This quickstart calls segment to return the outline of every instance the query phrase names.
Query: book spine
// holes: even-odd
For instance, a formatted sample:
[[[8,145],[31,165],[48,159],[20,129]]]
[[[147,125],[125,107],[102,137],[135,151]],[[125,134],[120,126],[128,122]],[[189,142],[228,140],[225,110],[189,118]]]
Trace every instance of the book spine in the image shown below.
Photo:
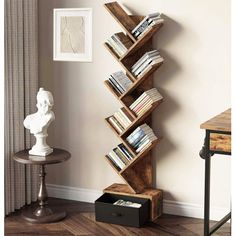
[[[117,92],[118,90],[119,94],[123,94],[123,91],[119,89],[118,85],[116,83],[112,78],[108,78],[109,83],[116,89]]]
[[[112,81],[119,89],[123,94],[125,91],[116,79],[111,75],[110,76],[112,77],[110,77]]]
[[[112,39],[110,39],[112,38],[108,39],[108,43],[112,48],[114,51],[118,56],[119,57],[121,57],[123,54],[123,52],[119,50],[119,49]]]
[[[117,47],[119,47],[120,51],[122,51],[123,54],[126,53],[127,49],[118,38],[114,35],[112,36],[111,37],[114,42],[115,42]]]
[[[137,77],[138,78],[139,78],[145,74],[145,73],[151,69],[153,65],[163,62],[165,60],[161,57],[159,58],[158,59],[154,61],[145,68]]]
[[[118,149],[122,154],[128,161],[129,162],[131,160],[129,156],[127,156],[127,154],[123,151],[119,145],[117,147]]]
[[[157,56],[147,59],[141,66],[140,64],[140,68],[139,66],[135,72],[133,72],[135,76],[136,76],[142,72],[145,68],[155,60],[161,57],[162,56],[158,55]]]
[[[131,161],[133,159],[133,155],[129,152],[129,150],[122,144],[117,145],[123,150],[123,152],[127,153],[126,154],[130,159]]]
[[[132,122],[124,111],[120,108],[119,111],[121,115],[126,121],[129,126]]]
[[[118,124],[120,123],[112,116],[113,117],[109,117],[108,120],[112,126],[112,127],[116,128],[115,129],[119,134],[123,132],[124,130],[124,128],[120,125],[122,124]]]
[[[122,169],[126,166],[125,165],[119,158],[113,150],[108,154],[114,159],[114,160],[121,169]]]
[[[113,161],[113,159],[108,153],[107,156],[112,163],[115,168],[119,171],[121,170],[121,169],[117,163],[116,163],[114,159]]]
[[[126,122],[120,114],[119,112],[115,112],[114,115],[114,116],[116,119],[124,128],[125,129],[130,125],[126,123]]]
[[[130,162],[129,161],[122,153],[122,151],[121,153],[119,149],[118,148],[118,147],[114,149],[113,150],[123,163],[126,165]]]

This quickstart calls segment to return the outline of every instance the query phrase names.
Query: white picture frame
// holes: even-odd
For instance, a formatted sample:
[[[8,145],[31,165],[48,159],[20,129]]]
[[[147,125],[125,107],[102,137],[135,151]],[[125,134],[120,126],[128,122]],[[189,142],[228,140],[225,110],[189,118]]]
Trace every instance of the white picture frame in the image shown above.
[[[69,61],[92,62],[92,8],[55,8],[53,11],[53,60],[58,61]]]

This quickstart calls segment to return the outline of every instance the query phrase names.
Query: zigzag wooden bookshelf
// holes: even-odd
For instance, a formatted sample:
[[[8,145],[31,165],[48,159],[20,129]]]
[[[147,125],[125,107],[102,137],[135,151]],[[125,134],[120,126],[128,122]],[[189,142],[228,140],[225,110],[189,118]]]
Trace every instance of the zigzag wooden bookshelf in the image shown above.
[[[154,64],[144,75],[137,79],[131,72],[131,66],[146,52],[152,49],[152,37],[164,24],[159,24],[152,27],[138,39],[133,36],[131,32],[135,27],[144,17],[140,16],[128,15],[117,2],[112,2],[104,5],[108,11],[123,29],[128,37],[132,40],[133,44],[125,54],[120,58],[106,42],[104,45],[105,47],[126,72],[127,75],[132,82],[132,86],[127,91],[121,95],[114,90],[108,81],[109,80],[103,81],[109,90],[120,102],[132,119],[132,124],[128,127],[120,134],[115,130],[108,121],[109,117],[104,119],[108,125],[114,132],[125,146],[134,156],[133,160],[123,169],[119,171],[111,162],[108,156],[104,156],[107,161],[117,173],[118,175],[122,177],[126,184],[114,184],[104,190],[104,192],[122,195],[126,195],[150,199],[151,204],[150,215],[150,220],[153,221],[159,216],[162,210],[162,201],[163,195],[161,190],[153,188],[153,173],[151,151],[159,142],[161,138],[156,141],[151,143],[147,148],[140,153],[137,154],[133,148],[129,144],[126,140],[126,137],[136,128],[141,124],[146,123],[151,127],[151,112],[161,104],[162,100],[152,104],[151,108],[141,115],[137,117],[129,108],[130,104],[145,91],[153,88],[153,73],[163,64],[161,63]]]

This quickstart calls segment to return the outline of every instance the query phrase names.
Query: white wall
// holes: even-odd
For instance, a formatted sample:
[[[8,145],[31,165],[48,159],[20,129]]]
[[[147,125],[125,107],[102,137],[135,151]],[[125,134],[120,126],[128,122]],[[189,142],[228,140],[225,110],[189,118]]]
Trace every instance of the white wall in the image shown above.
[[[155,86],[160,90],[166,101],[153,113],[153,130],[164,138],[153,152],[156,187],[163,189],[167,200],[197,204],[203,204],[204,162],[198,154],[204,140],[204,131],[199,129],[199,124],[230,107],[230,0],[200,0],[196,1],[182,0],[152,0],[148,1],[138,0],[125,0],[121,2],[134,14],[144,15],[156,11],[163,12],[165,16],[165,25],[153,40],[154,48],[158,48],[165,59],[164,65],[154,75]],[[122,182],[105,161],[104,156],[113,146],[117,145],[119,141],[105,123],[104,118],[116,111],[120,105],[105,87],[103,83],[110,73],[120,69],[118,65],[103,46],[103,42],[114,33],[122,30],[108,13],[103,6],[104,1],[94,0],[39,0],[40,78],[41,84],[54,93],[56,121],[51,129],[51,144],[69,150],[72,154],[71,160],[66,163],[48,168],[48,183],[81,188],[100,190],[115,182]],[[53,9],[62,7],[93,7],[93,63],[65,62],[52,61]],[[215,155],[212,162],[212,206],[225,208],[229,207],[230,195],[230,158]]]

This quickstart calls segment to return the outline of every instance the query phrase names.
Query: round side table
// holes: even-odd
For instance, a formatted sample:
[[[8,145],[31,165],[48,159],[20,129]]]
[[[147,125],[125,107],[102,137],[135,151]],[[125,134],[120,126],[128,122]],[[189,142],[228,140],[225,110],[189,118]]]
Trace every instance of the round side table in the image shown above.
[[[45,182],[45,178],[46,174],[45,170],[45,166],[49,164],[54,164],[63,162],[67,160],[71,157],[71,154],[67,151],[58,148],[54,148],[52,153],[45,157],[41,156],[36,156],[28,154],[29,149],[18,152],[14,154],[13,159],[18,162],[23,164],[38,165],[40,166],[39,176],[40,180],[39,190],[38,195],[38,199],[39,205],[35,211],[29,210],[31,211],[24,211],[21,216],[26,220],[32,223],[45,223],[56,222],[65,218],[66,212],[62,212],[55,210],[50,209],[47,202],[48,197]]]

